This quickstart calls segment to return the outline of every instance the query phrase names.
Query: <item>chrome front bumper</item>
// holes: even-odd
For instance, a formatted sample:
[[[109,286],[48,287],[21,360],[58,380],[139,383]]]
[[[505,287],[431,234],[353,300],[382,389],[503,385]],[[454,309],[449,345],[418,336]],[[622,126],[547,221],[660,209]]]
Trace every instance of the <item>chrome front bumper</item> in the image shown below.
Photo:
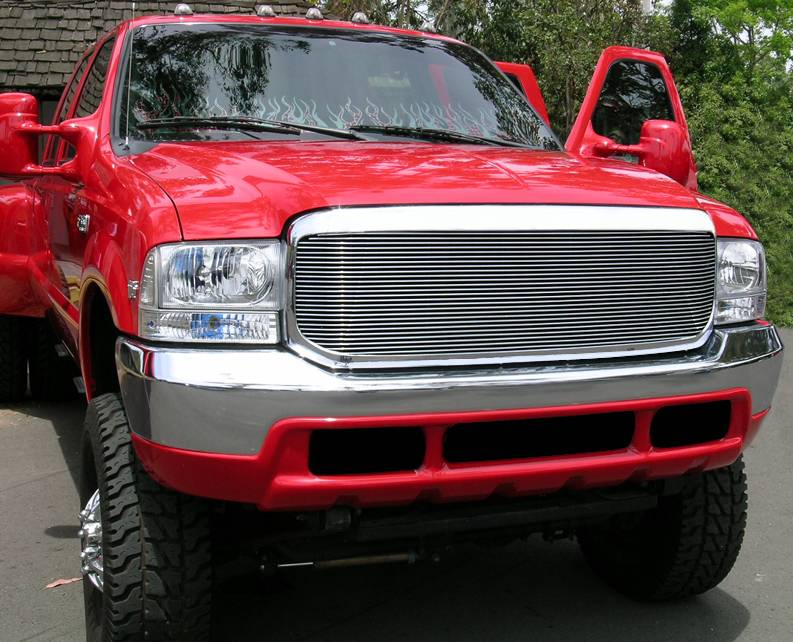
[[[295,417],[332,418],[548,407],[655,398],[745,388],[751,392],[753,414],[770,407],[782,362],[783,345],[774,326],[757,325],[716,329],[703,347],[686,353],[609,361],[575,362],[481,369],[347,374],[326,370],[284,349],[194,348],[157,346],[122,337],[117,342],[117,364],[122,394],[132,431],[140,437],[170,447],[214,453],[258,454],[270,427],[280,419]]]

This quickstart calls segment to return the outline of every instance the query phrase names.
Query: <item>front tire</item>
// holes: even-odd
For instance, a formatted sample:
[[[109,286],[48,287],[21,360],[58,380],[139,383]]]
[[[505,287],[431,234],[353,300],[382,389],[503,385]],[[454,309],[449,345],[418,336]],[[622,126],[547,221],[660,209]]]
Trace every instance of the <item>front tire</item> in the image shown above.
[[[210,537],[210,516],[207,503],[199,499],[173,492],[162,487],[149,477],[135,457],[125,412],[119,394],[111,393],[94,398],[88,406],[84,436],[84,469],[81,486],[81,503],[85,507],[98,487],[101,510],[100,591],[87,575],[85,579],[85,608],[87,640],[204,640],[209,638],[212,576]],[[80,532],[85,552],[86,528]],[[81,516],[85,521],[89,512],[84,510]]]
[[[578,537],[583,554],[596,573],[620,592],[638,600],[659,601],[685,598],[705,592],[720,583],[731,570],[738,556],[745,531],[747,511],[747,488],[743,460],[739,459],[729,467],[688,476],[680,494],[660,498],[658,508],[643,514],[616,516],[604,524],[580,529]]]

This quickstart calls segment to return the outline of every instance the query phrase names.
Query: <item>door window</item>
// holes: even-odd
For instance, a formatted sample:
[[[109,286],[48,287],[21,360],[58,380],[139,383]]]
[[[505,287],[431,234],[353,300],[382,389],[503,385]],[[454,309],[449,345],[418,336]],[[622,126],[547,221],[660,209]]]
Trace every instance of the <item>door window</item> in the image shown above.
[[[639,143],[641,128],[645,121],[654,119],[675,121],[667,86],[657,65],[633,60],[618,60],[610,67],[592,117],[592,127],[596,133],[609,138],[621,144],[632,145]]]
[[[73,111],[68,109],[64,112],[74,118],[84,117],[95,113],[99,107],[104,87],[111,54],[115,40],[111,38],[104,43],[96,55],[84,83],[76,105]],[[62,150],[57,163],[62,164],[73,159],[76,154],[76,149],[72,144],[64,141]]]
[[[95,113],[99,107],[104,87],[113,46],[115,40],[109,39],[102,46],[96,56],[89,72],[87,76],[74,113],[74,117],[84,117]]]
[[[92,56],[88,52],[81,61],[76,72],[67,88],[65,97],[60,108],[51,123],[56,125],[62,122],[70,110],[77,90],[88,62]],[[53,165],[55,160],[56,153],[58,146],[59,137],[52,135],[47,136],[46,151],[43,158],[43,164],[48,165]]]

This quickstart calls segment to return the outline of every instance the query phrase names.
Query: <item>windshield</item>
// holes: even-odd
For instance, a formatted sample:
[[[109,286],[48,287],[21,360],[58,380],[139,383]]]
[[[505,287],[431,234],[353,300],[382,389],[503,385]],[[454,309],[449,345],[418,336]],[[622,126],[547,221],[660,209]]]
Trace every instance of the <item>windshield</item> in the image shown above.
[[[118,117],[119,136],[137,140],[198,140],[234,137],[295,140],[293,136],[275,130],[256,132],[235,131],[233,118],[317,126],[342,130],[363,126],[442,130],[480,138],[507,141],[544,149],[559,149],[552,133],[510,83],[484,56],[468,46],[430,38],[410,37],[377,32],[237,24],[168,24],[143,26],[134,31],[128,131],[127,126],[128,69],[123,72]],[[185,124],[188,118],[214,119],[211,125]],[[302,131],[310,139],[323,138],[323,133]],[[165,119],[183,119],[169,128]],[[386,139],[368,132],[365,138]]]

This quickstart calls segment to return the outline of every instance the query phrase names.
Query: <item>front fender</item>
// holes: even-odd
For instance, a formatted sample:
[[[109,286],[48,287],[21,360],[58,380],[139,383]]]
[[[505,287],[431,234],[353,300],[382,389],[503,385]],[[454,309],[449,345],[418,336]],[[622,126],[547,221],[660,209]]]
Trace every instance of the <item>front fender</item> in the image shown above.
[[[90,352],[90,319],[93,295],[99,292],[107,305],[118,333],[137,335],[138,300],[129,296],[128,283],[139,280],[144,259],[149,248],[160,243],[181,241],[182,237],[174,205],[165,192],[151,179],[124,159],[118,159],[113,154],[108,140],[100,141],[100,150],[85,189],[85,197],[94,207],[89,236],[82,251],[82,267],[80,283],[78,347],[82,362]]]
[[[749,238],[749,239],[758,240],[758,236],[749,221],[737,211],[727,205],[707,196],[697,193],[696,198],[699,205],[704,210],[710,215],[714,222],[717,236],[726,237]]]
[[[89,325],[85,322],[90,311],[90,299],[96,288],[100,291],[110,310],[116,328],[123,333],[135,334],[137,310],[133,310],[132,301],[128,298],[127,285],[129,279],[121,248],[111,239],[98,233],[91,240],[86,248],[85,265],[82,276],[79,304],[80,316],[80,345],[82,353],[83,342],[88,339],[83,336]]]

